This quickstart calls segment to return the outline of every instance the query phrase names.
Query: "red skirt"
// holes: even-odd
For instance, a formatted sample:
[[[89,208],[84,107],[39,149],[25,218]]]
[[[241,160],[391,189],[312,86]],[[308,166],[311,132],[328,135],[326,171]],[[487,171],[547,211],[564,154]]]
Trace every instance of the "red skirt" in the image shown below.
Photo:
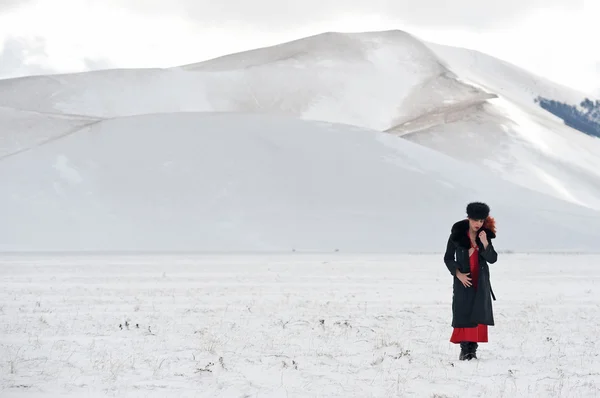
[[[479,324],[477,327],[467,328],[454,328],[450,340],[450,342],[457,344],[461,342],[469,342],[488,343],[488,326]]]
[[[483,343],[488,342],[488,326],[479,324],[477,327],[467,328],[454,328],[450,340],[450,342],[458,344],[461,342],[474,342]],[[476,289],[479,275],[479,259],[478,250],[475,250],[470,259],[471,280],[474,288]]]

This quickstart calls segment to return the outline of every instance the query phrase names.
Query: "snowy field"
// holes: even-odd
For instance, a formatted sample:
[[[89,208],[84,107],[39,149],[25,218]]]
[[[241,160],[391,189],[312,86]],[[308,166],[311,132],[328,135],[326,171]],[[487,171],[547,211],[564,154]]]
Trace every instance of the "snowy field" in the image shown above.
[[[600,331],[600,255],[548,255],[500,254],[499,262],[491,266],[493,288],[498,299],[494,304],[497,325],[490,329],[490,344],[481,344],[478,361],[458,362],[458,347],[448,342],[450,331],[451,278],[440,255],[359,255],[291,253],[287,255],[42,256],[5,255],[0,258],[0,397],[101,397],[105,396],[162,397],[390,397],[394,396],[437,397],[481,396],[490,397],[591,397],[600,395],[600,345],[597,338]]]

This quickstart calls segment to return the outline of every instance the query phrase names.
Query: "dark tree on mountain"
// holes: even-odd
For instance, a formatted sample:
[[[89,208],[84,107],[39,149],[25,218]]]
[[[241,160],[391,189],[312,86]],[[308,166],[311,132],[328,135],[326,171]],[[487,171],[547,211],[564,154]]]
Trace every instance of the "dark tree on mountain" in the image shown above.
[[[588,113],[594,110],[594,102],[587,98],[585,98],[584,101],[582,101],[580,105],[582,108],[586,109]]]
[[[591,136],[600,137],[600,100],[593,101],[587,98],[580,103],[581,111],[577,106],[568,104],[538,96],[535,100],[542,108],[562,119],[566,125],[571,127]]]

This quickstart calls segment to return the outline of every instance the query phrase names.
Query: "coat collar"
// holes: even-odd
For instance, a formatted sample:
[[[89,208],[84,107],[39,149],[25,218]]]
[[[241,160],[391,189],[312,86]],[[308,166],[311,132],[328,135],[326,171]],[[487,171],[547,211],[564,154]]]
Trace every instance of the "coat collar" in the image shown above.
[[[469,223],[468,219],[464,219],[457,222],[452,226],[450,239],[457,245],[467,248],[470,248],[471,246],[470,240],[468,236]],[[485,231],[487,235],[488,241],[496,237],[496,235],[489,227],[488,229],[484,223],[484,226],[480,229]],[[477,245],[483,245],[477,235],[476,239]]]

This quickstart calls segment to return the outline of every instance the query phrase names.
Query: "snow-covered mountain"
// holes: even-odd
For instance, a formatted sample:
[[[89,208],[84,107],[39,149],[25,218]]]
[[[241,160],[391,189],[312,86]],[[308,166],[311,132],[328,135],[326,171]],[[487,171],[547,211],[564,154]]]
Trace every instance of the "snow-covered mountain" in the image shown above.
[[[4,223],[0,236],[3,249],[168,250],[311,250],[381,251],[440,250],[447,236],[450,223],[463,216],[464,205],[471,200],[488,200],[501,220],[505,248],[520,250],[574,250],[595,248],[599,233],[600,185],[600,141],[565,126],[560,120],[532,103],[537,94],[568,102],[575,101],[580,94],[544,80],[511,65],[476,52],[426,43],[402,31],[343,34],[329,33],[194,64],[164,69],[128,69],[0,80],[0,183],[8,193],[0,198]]]
[[[540,107],[534,100],[539,96],[577,105],[587,95],[544,79],[515,66],[476,51],[427,43],[429,47],[465,82],[499,96],[480,103],[432,115],[421,115],[411,122],[387,130],[400,134],[405,138],[483,167],[513,182],[559,198],[600,210],[600,140],[570,128],[561,120]]]
[[[311,250],[354,252],[443,251],[452,223],[464,217],[464,207],[469,200],[488,200],[498,221],[500,247],[505,250],[594,250],[600,237],[600,221],[597,213],[514,185],[432,150],[388,134],[350,126],[300,120],[284,116],[214,113],[179,113],[125,117],[94,123],[73,133],[0,160],[0,179],[5,195],[0,196],[0,241],[4,250],[173,250],[198,251]]]
[[[350,124],[392,133],[466,161],[520,185],[578,204],[600,209],[600,141],[574,130],[532,101],[539,95],[570,103],[579,103],[585,95],[538,77],[513,65],[474,51],[424,42],[403,31],[357,33],[325,33],[278,45],[230,55],[199,63],[166,69],[105,70],[86,73],[29,77],[0,81],[0,106],[38,112],[78,114],[86,117],[103,118],[163,112],[201,111],[206,112],[251,112],[289,115],[306,119]],[[57,126],[57,135],[64,131]]]
[[[449,102],[476,102],[493,96],[475,88],[458,82],[427,46],[406,33],[397,31],[357,34],[326,33],[268,48],[250,51],[200,63],[170,69],[110,70],[76,74],[30,77],[0,81],[0,105],[44,112],[62,112],[103,117],[111,117],[159,112],[200,111],[282,113],[304,118],[343,123],[383,130]],[[417,89],[429,93],[428,102],[402,104]],[[31,92],[36,92],[34,102],[30,99]]]

